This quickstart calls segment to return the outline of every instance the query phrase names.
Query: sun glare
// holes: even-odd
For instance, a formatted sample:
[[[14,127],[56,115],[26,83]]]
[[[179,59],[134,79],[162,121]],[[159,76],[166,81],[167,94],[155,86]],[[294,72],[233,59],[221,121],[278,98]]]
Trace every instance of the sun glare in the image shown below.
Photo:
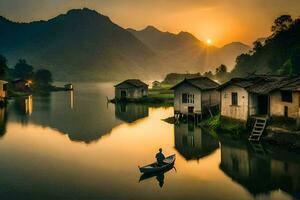
[[[212,44],[212,40],[211,39],[207,39],[206,42],[208,45]]]

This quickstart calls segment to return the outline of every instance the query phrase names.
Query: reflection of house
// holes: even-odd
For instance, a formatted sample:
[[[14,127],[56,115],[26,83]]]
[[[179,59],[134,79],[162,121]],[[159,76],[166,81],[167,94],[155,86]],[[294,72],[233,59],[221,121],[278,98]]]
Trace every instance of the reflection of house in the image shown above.
[[[212,106],[219,106],[220,100],[219,91],[216,90],[219,84],[206,77],[196,77],[198,78],[186,79],[171,88],[174,92],[175,97],[174,101],[174,105],[175,113],[178,114],[178,113],[186,115],[187,114],[200,114],[204,113],[206,109]]]
[[[7,112],[5,107],[1,108],[0,109],[0,137],[1,137],[5,134],[6,130],[7,118]]]
[[[300,85],[300,77],[295,77],[293,78],[281,76],[253,75],[246,78],[235,78],[220,86],[219,88],[221,92],[221,116],[246,121],[247,121],[250,115],[265,115],[273,117],[286,117],[297,118],[299,117]]]
[[[148,95],[148,85],[141,81],[137,79],[128,79],[130,80],[126,80],[116,85],[115,86],[115,98],[119,99],[123,98],[132,99],[138,99]]]
[[[149,113],[148,112],[148,106],[141,104],[135,104],[131,103],[127,104],[121,103],[123,104],[115,104],[115,114],[117,118],[123,121],[130,123],[142,118],[147,117]]]
[[[15,99],[14,106],[15,104],[15,109],[17,110],[19,114],[24,115],[31,115],[33,110],[33,102],[32,95],[25,97],[20,97]]]
[[[219,147],[219,144],[217,140],[213,138],[210,134],[203,132],[203,130],[199,127],[195,126],[194,123],[182,123],[179,125],[175,125],[174,127],[175,137],[175,147],[178,152],[187,160],[196,159],[206,156],[213,152],[213,151]]]
[[[297,162],[294,158],[287,162],[286,159],[292,154],[288,153],[280,158],[273,155],[263,155],[254,153],[249,145],[249,143],[237,140],[233,140],[221,138],[221,161],[220,168],[230,177],[248,190],[252,195],[267,194],[274,190],[281,189],[294,196],[299,198],[300,184],[300,158]],[[296,154],[295,158],[297,158]]]
[[[6,97],[7,93],[7,82],[2,80],[0,80],[0,99],[4,99]]]

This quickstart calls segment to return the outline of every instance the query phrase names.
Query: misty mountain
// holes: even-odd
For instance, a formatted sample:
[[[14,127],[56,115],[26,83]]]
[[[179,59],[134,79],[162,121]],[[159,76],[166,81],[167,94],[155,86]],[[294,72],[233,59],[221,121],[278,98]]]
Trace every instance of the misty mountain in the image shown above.
[[[241,43],[234,43],[226,45],[220,49],[213,46],[208,46],[189,33],[185,32],[181,32],[177,34],[166,32],[162,32],[155,28],[150,26],[145,29],[140,31],[136,31],[132,29],[127,30],[114,23],[106,16],[102,15],[95,11],[86,8],[84,9],[75,9],[46,21],[37,21],[29,23],[24,23],[14,22],[0,16],[0,54],[3,54],[9,61],[11,67],[16,63],[19,58],[23,58],[36,68],[44,68],[48,69],[53,73],[55,80],[74,81],[78,80],[83,81],[97,81],[120,80],[128,78],[154,79],[161,78],[166,74],[172,72],[204,72],[208,70],[213,70],[221,64],[225,64],[230,68],[234,64],[236,56],[247,51],[248,47]]]
[[[231,70],[235,63],[235,59],[237,56],[250,50],[249,46],[239,42],[234,42],[226,45],[221,48],[216,47],[207,45],[188,32],[181,32],[177,34],[167,32],[163,32],[152,26],[149,26],[144,29],[139,31],[132,29],[126,29],[133,34],[142,42],[159,55],[161,55],[165,61],[167,61],[169,65],[173,66],[177,71],[173,72],[183,72],[187,70],[194,72],[199,72],[207,71],[208,69],[212,70],[221,64],[226,64]]]
[[[38,67],[43,67],[52,71],[57,79],[64,80],[68,79],[75,80],[104,80],[123,79],[129,77],[133,77],[148,78],[155,75],[153,71],[159,73],[159,63],[154,52],[137,39],[129,32],[112,22],[109,18],[89,9],[79,9],[77,10],[72,10],[47,21],[40,21],[29,23],[18,23],[10,21],[2,17],[0,19],[0,53],[7,57],[11,64],[20,58],[25,58],[30,63]]]

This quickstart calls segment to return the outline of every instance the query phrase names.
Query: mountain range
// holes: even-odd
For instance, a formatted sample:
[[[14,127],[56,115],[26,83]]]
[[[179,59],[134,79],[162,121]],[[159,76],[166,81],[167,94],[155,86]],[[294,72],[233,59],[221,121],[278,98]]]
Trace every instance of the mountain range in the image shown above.
[[[208,46],[189,33],[183,32],[176,34],[160,31],[154,27],[149,26],[143,30],[139,31],[132,29],[125,29],[112,22],[109,18],[93,10],[85,8],[71,10],[66,13],[46,21],[38,21],[27,23],[14,22],[3,17],[0,17],[0,54],[7,56],[11,67],[20,58],[25,58],[31,65],[48,69],[53,73],[56,80],[104,81],[115,80],[121,80],[127,78],[136,78],[149,79],[160,78],[165,74],[171,72],[202,72],[213,69],[221,64],[226,64],[230,69],[234,65],[235,59],[240,54],[248,51],[251,48],[241,43],[232,43],[220,48]]]

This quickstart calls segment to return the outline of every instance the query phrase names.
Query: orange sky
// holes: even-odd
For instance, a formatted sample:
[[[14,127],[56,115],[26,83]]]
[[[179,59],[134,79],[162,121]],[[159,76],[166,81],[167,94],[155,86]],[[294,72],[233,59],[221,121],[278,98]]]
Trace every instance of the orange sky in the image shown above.
[[[239,41],[250,44],[257,38],[266,36],[270,34],[270,28],[272,23],[276,17],[282,14],[290,14],[295,17],[300,15],[300,0],[108,0],[18,0],[0,0],[0,14],[17,21],[28,21],[51,18],[70,9],[75,8],[87,7],[98,11],[105,15],[107,15],[116,23],[125,28],[129,27],[137,29],[141,29],[148,25],[154,25],[160,30],[172,32],[187,31],[192,33],[200,39],[204,41],[210,38],[215,46],[220,46],[233,41]]]

